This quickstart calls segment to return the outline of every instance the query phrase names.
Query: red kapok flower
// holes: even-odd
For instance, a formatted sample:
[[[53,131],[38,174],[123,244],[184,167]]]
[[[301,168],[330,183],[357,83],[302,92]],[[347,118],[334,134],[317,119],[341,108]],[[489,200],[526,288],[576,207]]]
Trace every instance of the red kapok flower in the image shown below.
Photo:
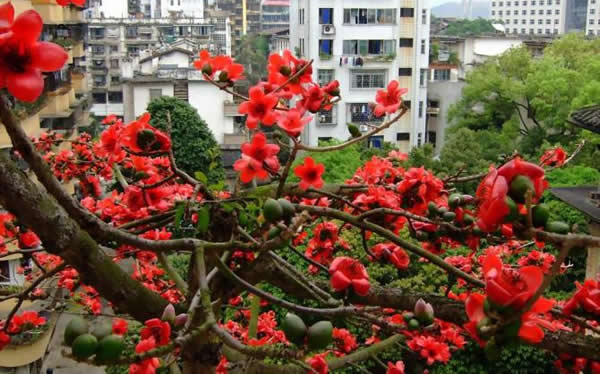
[[[478,210],[478,220],[477,224],[480,229],[484,231],[492,231],[503,222],[504,218],[509,214],[510,209],[506,202],[509,187],[505,178],[498,175],[498,171],[493,167],[486,177],[482,181],[478,187],[476,195],[480,202]]]
[[[252,87],[249,91],[249,100],[242,103],[239,107],[239,113],[243,114],[247,114],[246,126],[250,129],[255,129],[260,121],[263,125],[270,126],[276,122],[276,117],[273,109],[277,106],[278,98],[273,94],[265,94],[263,90],[259,87]]]
[[[336,291],[342,291],[351,286],[352,286],[357,295],[363,296],[367,295],[370,288],[369,277],[365,268],[359,261],[349,257],[338,257],[334,259],[329,268],[329,272],[331,275],[331,282],[332,288]]]
[[[145,113],[137,120],[132,122],[124,127],[122,133],[120,140],[120,144],[135,153],[149,153],[164,152],[169,150],[171,146],[171,140],[166,134],[158,130],[149,124],[150,118],[150,113]]]
[[[68,59],[68,55],[63,48],[55,44],[47,42],[37,42],[42,32],[43,22],[39,14],[33,10],[28,10],[20,14],[13,22],[14,10],[10,2],[2,6],[0,17],[0,53],[0,58],[3,62],[0,66],[0,88],[6,87],[11,94],[21,101],[33,102],[40,96],[44,88],[44,80],[41,73],[55,71],[61,69]]]
[[[315,164],[314,160],[309,156],[305,158],[305,159],[303,164],[297,166],[294,170],[295,175],[299,177],[301,180],[299,185],[301,189],[305,190],[312,186],[316,188],[322,187],[324,182],[323,181],[322,176],[325,170],[325,166],[322,164]]]
[[[124,335],[127,333],[128,329],[128,323],[126,320],[119,318],[114,318],[112,326],[112,330],[113,334],[120,335]]]
[[[404,361],[398,361],[394,364],[388,361],[386,374],[404,374],[405,372],[405,366],[403,362]]]
[[[357,344],[356,339],[347,329],[343,329],[333,328],[333,337],[336,342],[338,347],[341,351],[345,353],[349,353],[353,350],[357,348]]]
[[[526,266],[522,267],[517,270],[503,264],[501,259],[496,254],[491,254],[486,256],[483,262],[482,270],[486,283],[486,293],[489,298],[495,305],[502,306],[509,306],[518,311],[537,290],[541,286],[544,277],[543,272],[538,266]]]
[[[266,165],[270,170],[277,171],[280,167],[279,162],[276,156],[280,149],[278,145],[272,144],[268,144],[266,137],[263,133],[256,133],[253,137],[251,143],[246,143],[241,146],[243,157],[234,163],[234,170],[241,172],[240,178],[243,183],[249,183],[253,178],[266,179],[269,175],[267,171],[264,167]]]
[[[277,117],[277,122],[278,126],[284,130],[289,135],[293,137],[298,137],[306,125],[312,120],[312,116],[307,116],[303,117],[302,113],[297,109],[292,109],[280,113]]]
[[[409,91],[405,88],[399,88],[399,83],[395,79],[388,84],[387,90],[380,90],[377,92],[376,99],[377,105],[375,106],[374,113],[375,116],[380,117],[387,113],[388,114],[393,114],[398,110],[402,103],[402,95],[406,94]]]
[[[312,113],[318,112],[321,108],[322,104],[325,99],[325,95],[323,89],[315,84],[308,89],[302,93],[303,98],[299,104],[299,105],[307,110]]]
[[[579,307],[583,308],[586,312],[591,313],[596,315],[600,315],[600,281],[589,279],[582,284],[576,282],[577,290],[574,294],[565,304],[563,311],[566,315],[570,315]]]
[[[392,243],[380,243],[375,245],[371,250],[378,260],[379,259],[383,258],[388,260],[392,263],[399,269],[403,270],[407,269],[410,263],[410,258],[406,252],[401,248]]]
[[[417,336],[407,342],[407,346],[416,352],[420,354],[421,358],[425,359],[428,365],[432,365],[435,361],[444,362],[448,362],[450,358],[450,352],[447,344],[439,341],[439,340],[432,336]]]
[[[554,167],[560,167],[565,163],[567,156],[566,152],[560,147],[556,147],[558,148],[551,149],[547,151],[541,156],[540,160],[540,164],[542,165]]]
[[[24,233],[20,234],[19,239],[19,247],[22,249],[34,248],[38,247],[41,243],[41,241],[37,235],[33,232],[33,231],[29,230]]]
[[[153,358],[148,358],[140,362],[130,365],[129,372],[131,374],[154,374],[159,366],[160,368],[160,360],[155,357],[151,357]],[[156,348],[156,342],[153,336],[143,340],[142,340],[136,345],[135,352],[139,354],[149,351]]]
[[[169,322],[164,322],[157,318],[153,318],[145,322],[145,327],[141,330],[140,334],[142,339],[147,339],[153,337],[159,346],[165,345],[169,343],[171,332],[171,328]]]
[[[0,351],[10,344],[11,339],[10,335],[6,334],[3,330],[1,331],[0,332]]]
[[[307,363],[312,367],[313,371],[319,374],[327,374],[328,372],[328,365],[326,359],[325,361],[325,357],[328,353],[329,352],[325,352],[320,354],[315,354],[314,356],[307,360]]]
[[[67,6],[72,3],[72,4],[82,7],[85,5],[85,0],[56,0],[57,4],[63,6]]]

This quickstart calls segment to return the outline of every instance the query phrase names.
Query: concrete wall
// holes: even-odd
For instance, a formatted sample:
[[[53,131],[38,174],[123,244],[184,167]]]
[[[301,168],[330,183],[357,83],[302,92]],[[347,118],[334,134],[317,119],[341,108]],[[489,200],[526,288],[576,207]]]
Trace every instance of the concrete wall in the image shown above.
[[[150,89],[162,89],[162,96],[173,96],[173,83],[171,82],[134,83],[129,82],[124,85],[128,87],[124,91],[124,103],[126,103],[124,110],[124,119],[126,123],[134,120],[147,111],[147,106],[150,101]]]
[[[439,155],[443,147],[445,140],[445,135],[447,127],[449,126],[447,117],[450,106],[457,102],[462,95],[462,90],[466,83],[462,81],[451,82],[453,81],[435,81],[429,82],[428,93],[428,100],[439,102],[440,111],[436,118],[429,116],[427,122],[427,131],[432,131],[436,133],[436,141],[435,154]]]
[[[224,102],[232,99],[231,96],[223,91],[219,90],[208,82],[197,80],[199,81],[188,81],[189,102],[198,112],[201,118],[205,121],[219,144],[224,144],[224,134],[230,134],[234,132],[233,117],[226,117],[224,114]]]

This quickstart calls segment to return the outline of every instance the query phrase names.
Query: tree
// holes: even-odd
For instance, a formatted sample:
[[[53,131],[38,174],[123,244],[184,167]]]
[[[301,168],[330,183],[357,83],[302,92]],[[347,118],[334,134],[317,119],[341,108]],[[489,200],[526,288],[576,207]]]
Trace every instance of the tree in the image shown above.
[[[453,137],[455,132],[462,128],[466,128],[477,131],[485,130],[503,137],[516,140],[516,149],[531,157],[537,157],[549,146],[560,144],[573,150],[582,139],[589,139],[593,144],[585,149],[578,162],[590,161],[589,166],[595,167],[599,165],[592,155],[597,153],[598,140],[588,132],[575,128],[566,121],[573,110],[596,102],[599,89],[597,78],[600,69],[597,55],[600,51],[600,42],[596,39],[586,39],[580,34],[568,34],[550,44],[545,48],[543,56],[534,58],[525,46],[511,49],[500,56],[491,59],[468,73],[462,97],[450,110],[449,119],[452,125],[448,132],[448,137]]]
[[[260,35],[249,34],[242,37],[235,54],[238,62],[244,65],[246,77],[251,86],[256,84],[265,78],[267,74],[266,68],[269,49],[267,37]]]
[[[442,34],[444,35],[464,37],[467,36],[475,36],[495,32],[494,28],[489,20],[481,18],[478,18],[473,20],[465,19],[459,19],[449,22],[448,26],[443,30]]]
[[[26,161],[37,180],[30,180],[15,162],[0,152],[0,204],[11,213],[1,215],[0,235],[19,244],[16,253],[36,259],[29,274],[32,283],[23,290],[3,298],[17,301],[0,330],[0,348],[47,321],[36,312],[18,311],[24,300],[49,297],[42,286],[55,280],[93,315],[102,311],[100,295],[110,302],[113,310],[145,324],[132,326],[126,340],[127,322],[115,318],[111,335],[97,343],[84,321],[74,320],[64,337],[74,359],[92,364],[125,364],[134,372],[154,373],[162,366],[188,373],[322,373],[363,364],[374,357],[391,373],[441,366],[470,339],[485,347],[485,357],[493,361],[505,347],[526,344],[561,354],[561,366],[581,357],[590,370],[597,370],[600,353],[599,337],[584,335],[599,318],[597,281],[589,280],[560,304],[545,293],[573,246],[600,246],[599,237],[576,234],[564,222],[550,222],[541,205],[547,167],[561,167],[566,162],[562,151],[555,150],[538,165],[515,156],[483,177],[476,197],[447,191],[459,187],[457,179],[442,180],[425,167],[413,167],[399,151],[368,160],[344,184],[323,184],[324,166],[308,157],[292,168],[300,152],[333,153],[358,144],[400,120],[407,112],[395,90],[380,93],[376,99],[389,114],[387,120],[365,134],[342,143],[319,147],[304,146],[299,139],[307,111],[283,106],[277,96],[296,95],[307,108],[318,109],[335,104],[337,87],[325,86],[318,95],[301,90],[312,79],[304,61],[289,56],[270,68],[278,88],[265,93],[260,86],[253,87],[244,104],[251,119],[280,128],[292,138],[290,158],[282,167],[276,158],[281,146],[269,143],[258,129],[234,165],[242,180],[274,178],[276,183],[230,194],[212,187],[177,168],[170,136],[151,124],[149,115],[127,124],[109,116],[99,141],[82,134],[73,144],[72,151],[52,149],[63,141],[53,133],[31,141],[9,108],[6,96],[0,96],[0,117],[18,154]],[[196,64],[208,81],[214,79],[208,72],[228,71],[231,61],[217,55]],[[84,198],[77,202],[58,181],[79,181]],[[104,192],[99,180],[119,182],[123,191]],[[130,275],[115,263],[132,257],[136,270]],[[189,255],[189,261],[169,262],[169,254]],[[7,58],[5,48],[0,56],[21,68],[28,62]],[[531,251],[529,242],[544,246],[543,253]],[[301,178],[299,183],[288,183],[290,172]],[[409,286],[420,283],[427,290],[420,292]]]
[[[192,176],[197,172],[203,173],[208,179],[208,183],[217,183],[225,179],[219,146],[207,125],[192,106],[177,98],[164,96],[153,100],[148,105],[148,111],[151,115],[151,122],[156,128],[166,131],[169,125],[168,114],[171,119],[171,125],[170,134],[173,140],[173,150],[179,167]]]

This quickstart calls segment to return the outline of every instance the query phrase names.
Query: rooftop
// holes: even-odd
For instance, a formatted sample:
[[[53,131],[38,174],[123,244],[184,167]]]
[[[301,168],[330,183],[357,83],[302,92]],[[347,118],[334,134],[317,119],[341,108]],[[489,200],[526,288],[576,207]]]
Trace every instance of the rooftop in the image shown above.
[[[598,193],[598,186],[583,186],[581,187],[573,187],[553,188],[549,191],[559,199],[582,212],[591,218],[592,221],[600,223],[600,207],[597,201],[592,199],[592,194]]]
[[[569,122],[574,125],[578,127],[586,129],[595,133],[600,133],[600,105],[594,105],[579,109],[572,113]]]

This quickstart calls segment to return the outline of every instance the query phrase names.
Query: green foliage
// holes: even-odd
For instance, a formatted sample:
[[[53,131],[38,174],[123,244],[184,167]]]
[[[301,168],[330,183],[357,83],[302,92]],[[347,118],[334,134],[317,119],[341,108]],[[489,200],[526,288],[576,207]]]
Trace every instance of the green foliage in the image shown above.
[[[458,36],[466,36],[481,35],[487,33],[492,33],[496,31],[489,20],[482,18],[478,18],[473,20],[465,19],[458,19],[454,21],[449,23],[448,27],[442,32],[443,35]]]
[[[600,182],[600,171],[596,169],[578,165],[555,169],[546,174],[546,178],[552,187],[573,186],[590,185],[594,185]]]
[[[188,271],[191,255],[187,254],[174,254],[167,257],[170,264],[175,270],[183,280],[187,281],[188,275]]]
[[[174,153],[178,166],[189,174],[194,175],[199,171],[208,177],[209,183],[216,183],[224,179],[224,173],[219,146],[207,125],[201,118],[193,107],[186,102],[173,97],[161,97],[151,101],[147,108],[151,115],[151,124],[157,128],[166,131],[168,126],[168,119],[167,112],[170,116],[172,125],[171,134]]]
[[[244,73],[250,85],[254,85],[267,76],[267,61],[269,53],[268,42],[265,36],[258,35],[245,35],[242,38],[237,48],[236,57],[236,61],[244,66]]]
[[[515,149],[528,158],[537,159],[545,149],[557,144],[572,152],[583,137],[590,142],[574,162],[596,168],[600,168],[599,152],[600,137],[588,133],[569,124],[567,120],[571,112],[583,106],[596,103],[600,89],[597,78],[600,68],[597,56],[600,51],[600,41],[589,40],[578,34],[568,34],[550,44],[545,50],[543,56],[534,58],[526,47],[514,48],[497,57],[490,59],[467,74],[466,82],[461,99],[450,109],[448,115],[451,126],[446,134],[449,140],[464,128],[479,132],[487,131],[486,135],[476,139],[480,145],[480,156],[470,160],[490,160],[491,155],[511,152]]]
[[[342,183],[351,178],[358,168],[362,166],[363,162],[361,158],[360,146],[356,144],[335,152],[309,152],[296,160],[292,169],[297,165],[303,163],[306,156],[312,157],[316,163],[321,163],[325,165],[325,172],[323,176],[324,181],[328,183]],[[319,144],[322,146],[328,146],[340,144],[340,141],[335,140]],[[291,172],[289,182],[296,182],[300,180]]]
[[[122,356],[127,357],[131,355],[135,354],[135,346],[140,342],[139,329],[141,328],[141,324],[135,321],[128,320],[128,329],[127,333],[123,336],[126,346],[125,350],[122,352]],[[106,374],[125,374],[129,373],[129,365],[110,365],[106,367]]]
[[[475,343],[469,343],[464,350],[458,351],[453,353],[452,358],[448,364],[436,366],[432,372],[432,374],[512,374],[550,374],[559,372],[553,367],[554,356],[546,351],[531,346],[521,345],[513,347],[508,347],[504,349],[499,360],[492,362],[486,360],[483,349],[479,348]]]

